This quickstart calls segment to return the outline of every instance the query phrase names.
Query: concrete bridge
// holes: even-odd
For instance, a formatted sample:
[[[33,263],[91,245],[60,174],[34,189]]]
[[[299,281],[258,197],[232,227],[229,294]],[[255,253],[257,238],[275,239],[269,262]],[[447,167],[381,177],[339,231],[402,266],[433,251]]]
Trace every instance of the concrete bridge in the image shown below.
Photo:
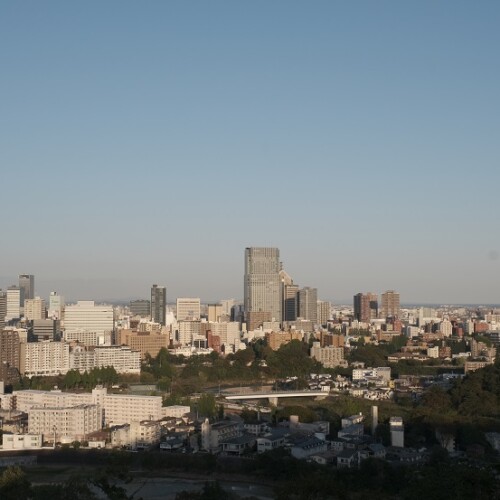
[[[234,394],[227,394],[223,396],[228,400],[239,400],[262,399],[268,399],[270,404],[277,406],[279,398],[313,397],[320,399],[326,398],[330,393],[326,391],[316,390],[297,390],[295,391],[275,391],[253,392]]]

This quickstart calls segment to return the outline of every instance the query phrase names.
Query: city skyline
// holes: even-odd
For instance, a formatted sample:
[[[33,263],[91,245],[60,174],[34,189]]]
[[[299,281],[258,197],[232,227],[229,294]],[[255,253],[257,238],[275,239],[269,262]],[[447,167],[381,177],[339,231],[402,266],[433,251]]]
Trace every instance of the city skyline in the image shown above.
[[[5,0],[0,8],[0,62],[4,71],[0,87],[4,99],[0,124],[0,154],[3,219],[0,259],[0,285],[4,290],[26,272],[36,276],[36,293],[46,298],[55,289],[70,300],[148,299],[151,283],[164,283],[172,298],[199,296],[208,302],[224,297],[243,298],[241,249],[252,246],[280,248],[287,269],[299,285],[318,288],[318,298],[347,303],[361,290],[398,290],[403,303],[500,303],[500,235],[498,231],[497,187],[500,183],[499,152],[500,70],[495,63],[500,42],[500,4],[488,1],[482,5],[424,1],[413,4],[362,1],[354,3],[288,1],[239,3],[220,0],[208,3],[152,1],[145,5],[129,1],[71,3],[59,1],[21,3]]]

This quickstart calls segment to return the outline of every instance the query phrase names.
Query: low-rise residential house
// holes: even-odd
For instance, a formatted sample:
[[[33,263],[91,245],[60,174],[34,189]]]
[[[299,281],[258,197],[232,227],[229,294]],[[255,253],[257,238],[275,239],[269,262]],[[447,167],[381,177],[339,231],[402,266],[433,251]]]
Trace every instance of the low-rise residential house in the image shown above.
[[[280,428],[274,429],[262,436],[257,437],[257,452],[261,453],[275,449],[284,446],[286,438],[289,434],[288,429]]]
[[[337,468],[350,468],[358,466],[358,450],[346,449],[337,454]]]
[[[314,454],[312,454],[309,458],[313,461],[321,465],[324,465],[335,464],[336,462],[337,453],[333,450],[331,449],[326,451]]]
[[[326,441],[317,438],[313,436],[302,439],[296,442],[292,445],[291,449],[291,453],[294,458],[300,459],[304,459],[310,457],[311,455],[326,451],[328,449],[328,445]]]
[[[220,444],[222,448],[222,452],[229,455],[242,455],[246,450],[250,449],[255,445],[256,441],[256,436],[249,434],[242,434],[242,435],[224,440]]]
[[[161,442],[160,445],[160,450],[173,452],[174,451],[178,451],[184,447],[184,440],[180,438],[173,436],[172,437],[168,437],[166,440]]]
[[[244,429],[247,433],[252,434],[257,436],[263,434],[267,431],[269,427],[267,422],[260,421],[258,422],[245,423],[244,425]]]
[[[38,449],[42,447],[42,434],[11,434],[3,433],[3,443],[2,450],[23,450]]]

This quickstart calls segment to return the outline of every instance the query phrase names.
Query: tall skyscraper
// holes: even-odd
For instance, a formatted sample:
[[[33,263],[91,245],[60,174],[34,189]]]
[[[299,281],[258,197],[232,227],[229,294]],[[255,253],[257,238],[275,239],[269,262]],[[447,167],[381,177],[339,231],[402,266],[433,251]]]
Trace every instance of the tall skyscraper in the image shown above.
[[[138,299],[140,300],[135,300],[131,301],[129,305],[130,313],[133,315],[145,317],[151,317],[151,302],[148,300],[144,300]]]
[[[24,307],[24,301],[27,299],[34,299],[34,287],[35,289],[34,280],[34,275],[22,274],[19,277],[19,288],[21,289],[20,304],[20,308]]]
[[[7,322],[15,318],[20,318],[21,314],[20,312],[21,294],[21,289],[17,286],[13,285],[7,288],[7,313],[5,319]]]
[[[364,293],[359,293],[354,296],[354,318],[359,321],[364,322],[368,322],[372,319],[376,319],[378,316],[378,298],[376,294],[370,293],[362,294]]]
[[[330,312],[331,306],[330,302],[328,301],[322,301],[318,300],[317,305],[317,323],[322,326],[326,325],[331,316]]]
[[[25,299],[24,312],[24,318],[28,321],[38,320],[45,319],[46,311],[46,306],[45,301],[39,297],[35,297],[34,299]]]
[[[60,295],[56,292],[50,292],[49,300],[48,317],[55,320],[59,320],[63,319],[63,315],[65,304],[64,297]]]
[[[151,320],[164,326],[166,325],[166,287],[153,284],[151,290]]]
[[[296,321],[298,314],[298,298],[299,286],[294,284],[290,275],[282,268],[279,273],[281,290],[282,308],[282,321]]]
[[[317,322],[317,288],[305,287],[300,289],[298,295],[298,301],[299,317],[303,318],[303,319],[312,321],[315,325]]]
[[[245,314],[256,312],[269,312],[274,320],[279,321],[282,319],[281,313],[282,299],[280,293],[280,269],[279,252],[279,248],[253,247],[245,248],[244,302]]]
[[[397,318],[400,316],[400,295],[393,290],[389,290],[382,294],[381,299],[381,314],[382,318],[386,318],[390,317]]]
[[[0,332],[2,331],[5,326],[5,318],[7,314],[7,295],[5,291],[0,290]]]

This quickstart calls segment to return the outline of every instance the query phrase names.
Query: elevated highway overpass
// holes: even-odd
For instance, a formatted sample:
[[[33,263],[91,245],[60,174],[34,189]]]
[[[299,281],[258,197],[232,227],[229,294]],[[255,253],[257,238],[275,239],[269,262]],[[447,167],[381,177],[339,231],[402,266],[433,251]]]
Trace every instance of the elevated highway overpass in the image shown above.
[[[312,397],[320,399],[326,398],[329,394],[329,391],[313,390],[296,390],[294,391],[276,391],[248,392],[244,392],[236,394],[224,394],[225,399],[230,401],[235,400],[268,399],[270,403],[276,406],[280,398]]]

